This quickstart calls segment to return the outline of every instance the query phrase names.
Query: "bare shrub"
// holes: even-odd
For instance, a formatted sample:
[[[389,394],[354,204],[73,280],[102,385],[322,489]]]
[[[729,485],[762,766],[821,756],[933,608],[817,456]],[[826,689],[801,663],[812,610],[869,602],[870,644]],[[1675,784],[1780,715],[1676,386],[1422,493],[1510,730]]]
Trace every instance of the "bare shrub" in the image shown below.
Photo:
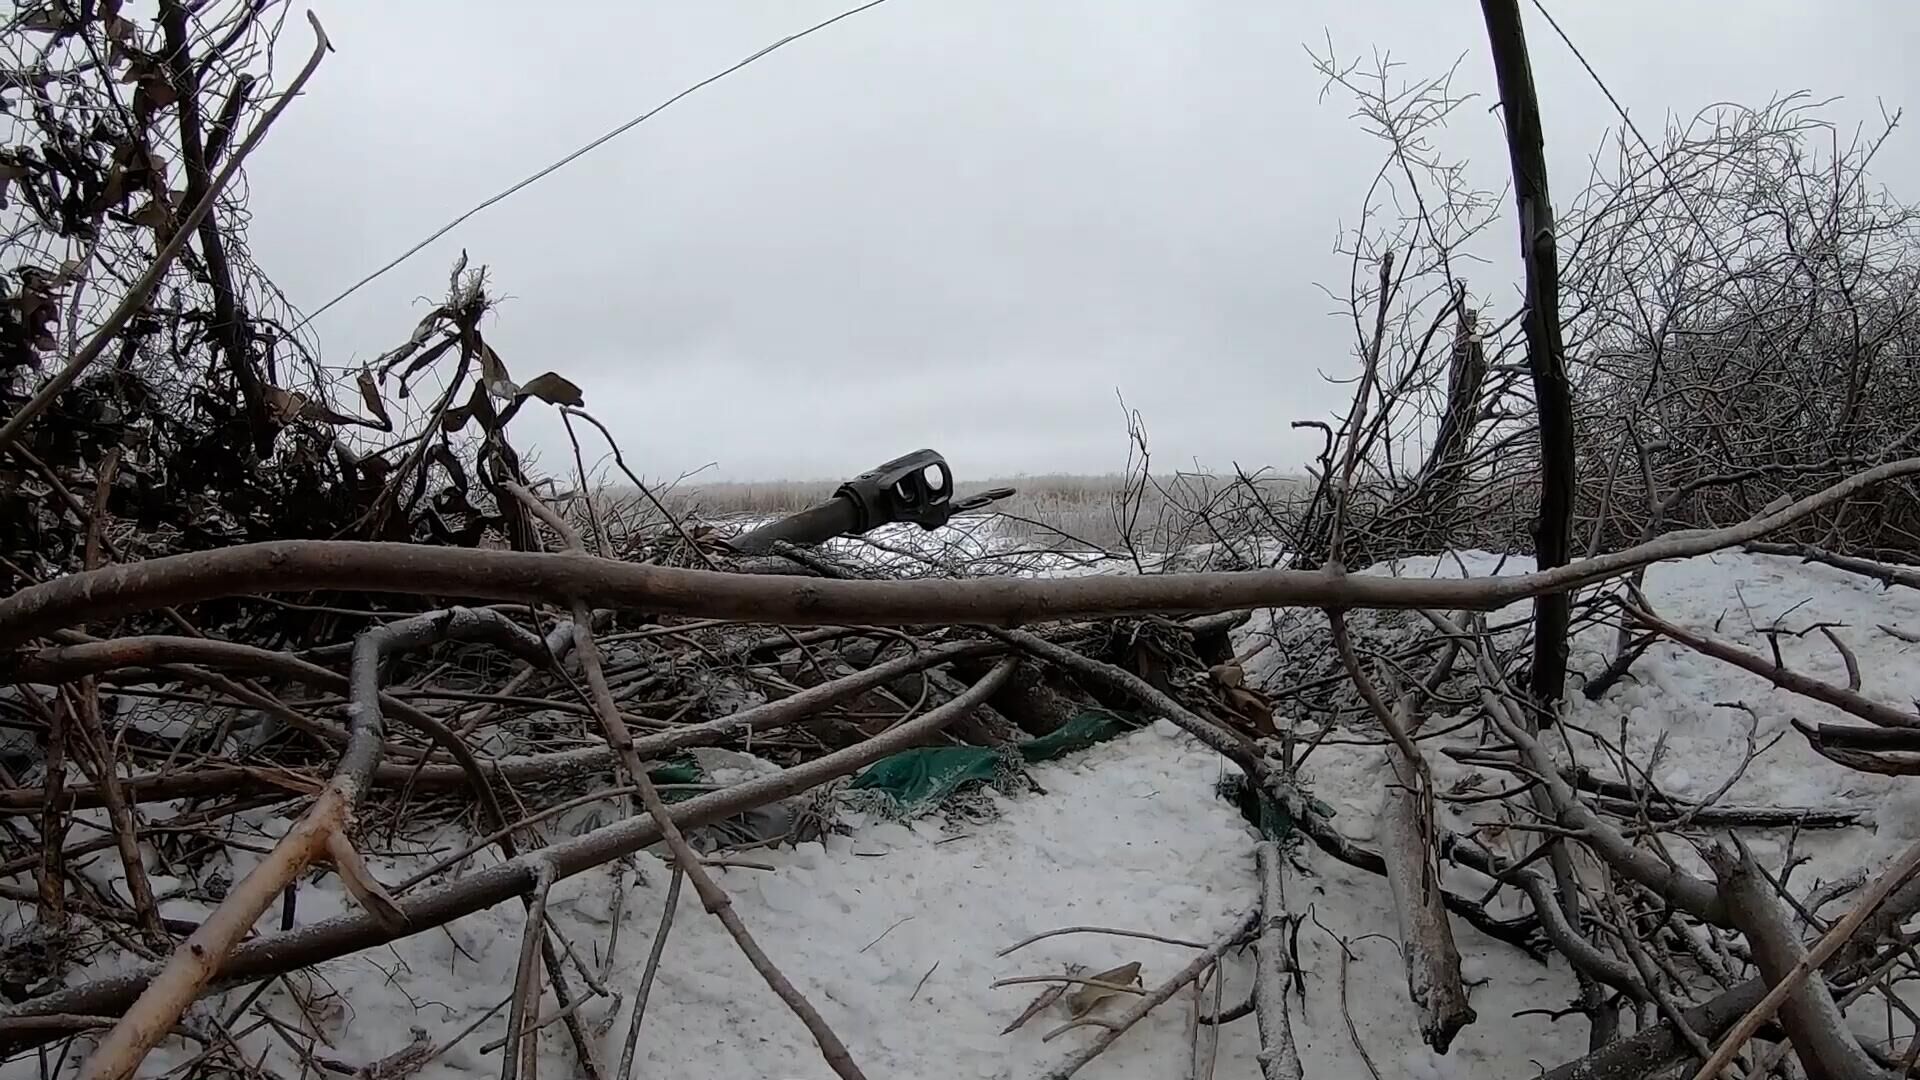
[[[1877,136],[1845,142],[1814,101],[1794,95],[1754,108],[1719,106],[1667,131],[1656,149],[1623,129],[1612,138],[1613,164],[1579,198],[1566,216],[1568,335],[1578,382],[1583,481],[1579,509],[1589,550],[1621,547],[1666,528],[1707,526],[1749,517],[1780,498],[1909,451],[1920,428],[1920,323],[1920,216],[1868,181],[1868,167],[1893,125],[1891,117]],[[1920,551],[1920,503],[1901,485],[1798,525],[1789,538],[1908,558]]]

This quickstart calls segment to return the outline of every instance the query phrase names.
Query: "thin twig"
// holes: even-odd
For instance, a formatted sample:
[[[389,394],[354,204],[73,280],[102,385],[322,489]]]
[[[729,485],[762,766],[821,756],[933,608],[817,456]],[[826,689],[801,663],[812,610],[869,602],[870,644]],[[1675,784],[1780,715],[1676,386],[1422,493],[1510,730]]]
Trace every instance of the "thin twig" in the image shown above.
[[[636,994],[632,1015],[624,1041],[622,1054],[616,1080],[629,1080],[641,1025],[677,909],[684,872],[676,865],[672,870],[661,917]]]
[[[1083,933],[1110,935],[1148,940],[1191,948],[1207,948],[1209,943],[1170,937],[1134,930],[1092,926],[1071,926],[1039,933],[1022,940],[999,951],[996,956],[1003,957],[1042,940],[1063,935]]]

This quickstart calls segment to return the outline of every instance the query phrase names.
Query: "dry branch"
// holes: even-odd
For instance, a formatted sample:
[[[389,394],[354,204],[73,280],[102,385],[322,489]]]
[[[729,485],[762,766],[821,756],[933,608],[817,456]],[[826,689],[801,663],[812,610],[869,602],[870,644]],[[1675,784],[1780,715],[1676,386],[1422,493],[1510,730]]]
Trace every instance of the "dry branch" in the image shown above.
[[[1837,553],[1809,544],[1793,544],[1758,542],[1751,542],[1745,545],[1746,550],[1758,553],[1799,558],[1806,562],[1816,562],[1872,578],[1886,587],[1897,585],[1913,589],[1920,589],[1920,572],[1913,569]]]
[[[1287,941],[1288,917],[1285,900],[1282,855],[1277,841],[1263,841],[1256,846],[1256,863],[1261,881],[1262,898],[1260,931],[1254,943],[1256,963],[1253,1001],[1262,1042],[1257,1056],[1264,1080],[1302,1080],[1303,1072],[1292,1030],[1286,993],[1292,963]]]
[[[1776,987],[1791,986],[1790,977],[1800,979],[1780,1005],[1780,1020],[1811,1080],[1881,1080],[1883,1074],[1854,1039],[1823,977],[1815,970],[1799,971],[1809,956],[1772,887],[1743,844],[1735,852],[1714,844],[1703,852],[1725,891],[1730,918],[1746,937],[1763,980]]]
[[[1920,715],[1899,710],[1872,700],[1859,693],[1799,674],[1756,654],[1685,629],[1659,617],[1641,606],[1629,604],[1626,609],[1632,618],[1663,635],[1696,651],[1744,669],[1766,679],[1774,685],[1843,710],[1882,727],[1897,729],[1920,729]]]
[[[1505,122],[1525,279],[1524,334],[1536,408],[1541,454],[1540,509],[1534,533],[1536,565],[1546,570],[1566,563],[1570,552],[1573,499],[1576,482],[1573,403],[1567,370],[1559,304],[1560,278],[1553,209],[1549,193],[1542,124],[1518,0],[1481,0]],[[1535,633],[1531,691],[1541,707],[1550,709],[1563,693],[1568,659],[1568,633],[1571,615],[1570,598],[1564,593],[1546,593],[1535,600]]]
[[[635,739],[635,748],[643,757],[659,757],[692,747],[716,745],[732,737],[750,736],[780,729],[900,676],[950,661],[986,657],[1005,651],[1005,646],[992,641],[966,640],[936,645],[711,721],[682,725]],[[31,681],[52,683],[115,667],[183,660],[275,673],[322,688],[338,690],[346,688],[346,677],[286,654],[235,643],[156,635],[49,648],[29,654],[21,661],[20,676]],[[370,779],[375,786],[411,786],[434,791],[470,784],[489,798],[490,789],[476,778],[517,783],[550,781],[606,767],[615,755],[609,746],[592,746],[538,755],[480,760],[437,720],[404,701],[382,693],[381,710],[420,728],[457,758],[458,764],[377,765]],[[212,766],[190,771],[134,775],[121,781],[129,801],[140,802],[199,796],[241,790],[307,790],[299,776],[274,769],[245,766]],[[40,811],[47,797],[41,789],[0,790],[0,815]],[[62,785],[59,805],[76,808],[104,805],[105,794],[98,785]]]
[[[1535,596],[1590,585],[1654,562],[1705,554],[1753,540],[1887,480],[1920,473],[1920,457],[1869,468],[1774,512],[1724,529],[1677,532],[1627,549],[1526,575],[1465,579],[1411,579],[1287,570],[1034,579],[846,580],[778,579],[616,562],[578,554],[443,548],[387,542],[272,541],[177,555],[73,574],[19,590],[0,602],[0,646],[13,646],[73,623],[109,619],[170,604],[281,591],[333,589],[528,602],[585,592],[604,604],[653,612],[790,625],[1018,625],[1049,620],[1142,614],[1210,613],[1253,607],[1492,609]]]
[[[725,892],[712,877],[675,822],[648,775],[645,764],[611,694],[593,631],[590,606],[582,593],[568,595],[573,611],[574,650],[588,684],[589,698],[607,740],[640,801],[674,856],[675,868],[689,879],[707,912],[718,919],[754,969],[812,1035],[829,1067],[844,1080],[866,1080],[845,1046],[810,1001],[777,966],[754,939]],[[586,550],[577,532],[522,485],[508,483],[507,488],[533,513],[559,532],[570,550],[582,554]],[[1012,661],[1002,661],[994,678],[954,699],[968,712],[979,705],[1011,671]],[[550,869],[542,865],[536,903],[542,903],[553,874]],[[532,951],[529,947],[522,954],[522,978],[530,967]],[[512,1080],[510,1065],[502,1080]],[[529,937],[534,933],[530,914]],[[537,1013],[537,994],[532,1001]]]
[[[1386,797],[1381,813],[1381,850],[1394,903],[1409,995],[1418,1011],[1422,1039],[1437,1053],[1445,1054],[1454,1036],[1476,1018],[1462,980],[1460,956],[1451,931],[1435,858],[1430,778],[1418,757],[1408,758],[1402,745],[1405,735],[1386,746],[1389,769],[1385,777]],[[1394,706],[1393,722],[1402,734],[1411,727],[1413,697],[1408,694]]]
[[[189,1005],[220,972],[228,954],[301,871],[320,856],[348,851],[345,837],[382,753],[384,721],[379,703],[380,667],[390,651],[415,648],[448,636],[486,638],[538,657],[545,648],[540,640],[489,609],[453,609],[403,620],[363,633],[355,643],[350,716],[350,741],[330,780],[313,805],[177,951],[82,1066],[82,1080],[121,1080],[132,1075],[147,1052],[174,1027]],[[368,879],[356,880],[355,899],[374,898],[365,910],[387,930],[397,935],[407,931],[405,914]],[[355,878],[357,855],[337,868],[345,878]]]
[[[1868,888],[1847,915],[1835,922],[1813,947],[1797,957],[1789,969],[1774,980],[1764,996],[1739,1019],[1713,1057],[1694,1074],[1694,1080],[1714,1080],[1747,1042],[1801,987],[1802,983],[1852,940],[1853,936],[1888,898],[1920,869],[1920,842],[1905,850]]]

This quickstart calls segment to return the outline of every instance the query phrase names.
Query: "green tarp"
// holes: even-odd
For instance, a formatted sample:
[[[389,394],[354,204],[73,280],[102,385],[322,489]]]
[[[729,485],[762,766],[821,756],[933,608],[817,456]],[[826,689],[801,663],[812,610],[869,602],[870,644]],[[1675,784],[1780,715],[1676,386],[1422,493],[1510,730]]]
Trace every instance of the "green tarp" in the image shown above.
[[[648,772],[649,780],[656,785],[683,785],[703,783],[706,779],[696,762],[686,757],[662,764]],[[660,793],[663,803],[672,803],[697,795],[699,791],[682,788],[677,790],[668,790]]]
[[[1296,830],[1296,817],[1286,802],[1276,798],[1269,792],[1258,789],[1243,775],[1236,773],[1223,779],[1217,789],[1217,794],[1231,802],[1239,809],[1243,817],[1256,827],[1264,838],[1283,842],[1290,841]],[[1289,781],[1285,781],[1288,797],[1307,812],[1323,818],[1332,818],[1336,812],[1334,808],[1298,789]]]
[[[848,787],[852,790],[882,792],[901,811],[912,816],[941,805],[961,789],[973,784],[989,784],[1014,771],[1021,764],[1036,764],[1091,747],[1138,728],[1143,721],[1107,709],[1083,709],[1057,730],[1045,736],[1003,748],[960,746],[915,748],[882,759],[858,774]]]

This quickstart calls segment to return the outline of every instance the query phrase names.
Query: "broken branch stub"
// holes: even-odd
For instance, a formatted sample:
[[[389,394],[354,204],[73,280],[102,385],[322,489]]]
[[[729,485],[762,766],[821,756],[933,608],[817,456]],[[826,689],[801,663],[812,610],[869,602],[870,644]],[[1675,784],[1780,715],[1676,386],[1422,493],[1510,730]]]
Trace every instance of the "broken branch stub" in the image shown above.
[[[1462,979],[1460,958],[1443,899],[1432,829],[1432,794],[1429,775],[1419,762],[1408,759],[1396,741],[1386,747],[1389,767],[1383,778],[1387,790],[1382,815],[1381,852],[1394,902],[1409,996],[1417,1009],[1423,1040],[1437,1053],[1446,1054],[1456,1033],[1476,1019]],[[1410,727],[1412,699],[1404,696],[1393,710],[1402,731]]]

